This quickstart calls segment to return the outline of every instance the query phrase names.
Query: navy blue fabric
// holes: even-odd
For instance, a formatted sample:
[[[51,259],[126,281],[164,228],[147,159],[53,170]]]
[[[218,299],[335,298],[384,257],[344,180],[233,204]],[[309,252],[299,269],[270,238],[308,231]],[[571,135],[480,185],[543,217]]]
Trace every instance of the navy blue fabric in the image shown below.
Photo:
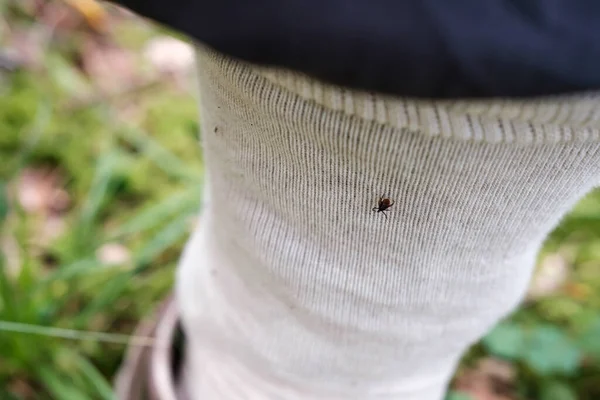
[[[526,97],[600,89],[600,0],[116,0],[137,13],[175,29],[223,53],[258,64],[278,66],[296,70],[329,82],[360,89],[404,96],[435,98],[494,97]]]

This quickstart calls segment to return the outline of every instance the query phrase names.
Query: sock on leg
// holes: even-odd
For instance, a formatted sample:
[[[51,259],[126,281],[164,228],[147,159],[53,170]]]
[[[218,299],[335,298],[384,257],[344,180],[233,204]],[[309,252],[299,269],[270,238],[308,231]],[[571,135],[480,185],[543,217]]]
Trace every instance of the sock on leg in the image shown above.
[[[564,214],[600,180],[600,98],[553,99],[546,102],[429,103],[359,94],[318,83],[291,73],[259,70],[202,49],[199,54],[203,143],[207,173],[207,197],[199,228],[185,250],[178,274],[178,297],[188,341],[186,386],[192,400],[269,399],[363,399],[440,400],[463,351],[516,306],[524,294],[542,241]],[[372,211],[382,194],[395,201],[386,216]]]

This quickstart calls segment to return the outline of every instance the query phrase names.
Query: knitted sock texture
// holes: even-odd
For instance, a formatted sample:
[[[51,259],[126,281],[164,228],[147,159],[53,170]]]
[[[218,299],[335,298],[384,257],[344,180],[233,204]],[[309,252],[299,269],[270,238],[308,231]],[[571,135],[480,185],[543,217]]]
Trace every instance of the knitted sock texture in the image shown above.
[[[182,257],[177,278],[177,295],[188,340],[185,387],[192,400],[284,399],[346,400],[361,399],[441,400],[462,353],[516,306],[524,296],[542,241],[570,208],[600,181],[600,97],[592,95],[525,102],[429,102],[385,97],[329,86],[290,72],[256,68],[201,48],[197,56],[206,179],[202,218]],[[396,202],[385,214],[373,211],[382,195]]]

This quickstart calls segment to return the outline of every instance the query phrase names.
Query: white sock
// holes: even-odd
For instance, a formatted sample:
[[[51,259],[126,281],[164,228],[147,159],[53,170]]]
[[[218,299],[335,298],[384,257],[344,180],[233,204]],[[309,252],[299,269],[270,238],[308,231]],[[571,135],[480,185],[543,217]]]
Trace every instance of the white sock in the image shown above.
[[[421,102],[359,93],[325,85],[287,71],[272,71],[251,67],[201,48],[199,52],[200,101],[207,180],[205,205],[199,228],[185,250],[178,274],[178,296],[188,340],[186,384],[192,400],[269,399],[369,399],[440,400],[463,352],[519,303],[526,289],[540,244],[565,213],[600,180],[600,96],[561,98],[532,102]],[[385,215],[372,211],[383,194],[396,202]]]

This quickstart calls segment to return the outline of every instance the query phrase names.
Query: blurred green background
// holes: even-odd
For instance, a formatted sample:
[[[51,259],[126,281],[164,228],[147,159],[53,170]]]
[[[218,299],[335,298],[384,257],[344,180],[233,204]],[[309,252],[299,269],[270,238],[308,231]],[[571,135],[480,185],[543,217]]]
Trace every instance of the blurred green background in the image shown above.
[[[0,0],[0,400],[25,399],[112,399],[112,379],[126,347],[91,339],[73,340],[14,331],[5,321],[78,330],[131,334],[136,325],[170,291],[179,252],[195,222],[201,194],[202,168],[193,75],[193,53],[188,45],[168,32],[115,7],[101,8],[91,0]],[[546,242],[526,303],[465,356],[448,399],[500,400],[533,399],[549,400],[600,399],[600,191],[585,198]]]

